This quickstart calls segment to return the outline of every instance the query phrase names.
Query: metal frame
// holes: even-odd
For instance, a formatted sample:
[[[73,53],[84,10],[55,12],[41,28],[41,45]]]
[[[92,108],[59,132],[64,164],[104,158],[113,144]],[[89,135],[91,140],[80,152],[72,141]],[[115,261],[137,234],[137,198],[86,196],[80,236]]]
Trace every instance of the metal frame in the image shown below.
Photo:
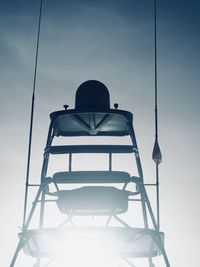
[[[109,157],[108,171],[112,171],[112,153],[134,153],[138,173],[138,177],[131,177],[130,181],[124,182],[123,191],[129,182],[135,183],[139,189],[140,199],[130,199],[130,201],[140,201],[143,215],[144,230],[149,228],[149,217],[155,231],[154,240],[159,248],[163,257],[166,267],[170,267],[169,261],[164,246],[162,238],[161,240],[159,229],[147,194],[143,177],[142,167],[132,121],[132,115],[130,112],[119,110],[111,110],[102,111],[105,113],[105,117],[96,126],[95,123],[94,115],[96,111],[84,112],[89,114],[91,123],[89,126],[79,117],[79,113],[75,110],[67,110],[55,112],[51,114],[51,121],[48,133],[42,168],[41,175],[41,180],[39,185],[31,184],[26,184],[27,190],[32,186],[39,186],[37,193],[28,217],[25,223],[14,255],[10,267],[14,267],[17,258],[20,251],[24,246],[27,241],[25,237],[27,231],[38,203],[40,204],[40,209],[39,228],[44,228],[45,204],[51,200],[46,199],[48,185],[53,182],[55,184],[56,190],[59,190],[57,183],[51,179],[46,177],[49,163],[49,156],[52,154],[69,154],[69,164],[68,171],[72,172],[72,155],[75,153],[107,153]],[[119,145],[88,145],[73,146],[75,145],[67,146],[52,146],[53,139],[57,135],[55,126],[60,116],[66,115],[72,115],[75,121],[79,123],[84,131],[86,131],[87,136],[101,135],[100,133],[103,126],[110,120],[112,120],[112,116],[117,114],[124,116],[127,122],[127,133],[125,133],[131,137],[132,145],[121,146]],[[115,219],[125,227],[130,227],[126,222],[114,214],[110,214],[104,227],[108,227],[111,218]],[[70,222],[73,226],[73,213],[66,220],[59,225],[59,227],[63,226],[66,222]],[[123,260],[130,266],[135,266],[132,261],[124,257]],[[111,134],[107,133],[106,136],[114,135],[118,136],[122,136],[122,134],[116,132]],[[149,259],[149,267],[155,266],[152,261],[151,256]],[[35,266],[41,267],[40,258],[38,258]],[[43,266],[50,265],[50,262],[47,264]],[[155,183],[150,185],[155,186]]]

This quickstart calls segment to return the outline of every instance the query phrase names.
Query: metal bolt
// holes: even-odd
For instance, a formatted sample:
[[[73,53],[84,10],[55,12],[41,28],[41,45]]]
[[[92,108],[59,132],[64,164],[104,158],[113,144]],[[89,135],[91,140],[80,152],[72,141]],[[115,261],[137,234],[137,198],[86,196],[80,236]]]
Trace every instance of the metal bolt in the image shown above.
[[[118,105],[119,107],[118,103],[115,103],[114,106],[115,109],[118,109]]]
[[[64,106],[63,104],[64,109],[67,110],[69,106],[65,104]]]

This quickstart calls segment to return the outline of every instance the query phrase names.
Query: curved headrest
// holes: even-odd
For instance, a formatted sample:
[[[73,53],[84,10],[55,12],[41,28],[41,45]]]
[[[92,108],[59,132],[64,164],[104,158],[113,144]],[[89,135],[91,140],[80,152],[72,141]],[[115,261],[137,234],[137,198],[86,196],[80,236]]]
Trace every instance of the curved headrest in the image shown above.
[[[76,94],[75,105],[75,109],[80,110],[86,111],[89,110],[105,110],[110,109],[110,97],[109,92],[106,86],[102,83],[96,80],[88,80],[80,85],[77,90]]]

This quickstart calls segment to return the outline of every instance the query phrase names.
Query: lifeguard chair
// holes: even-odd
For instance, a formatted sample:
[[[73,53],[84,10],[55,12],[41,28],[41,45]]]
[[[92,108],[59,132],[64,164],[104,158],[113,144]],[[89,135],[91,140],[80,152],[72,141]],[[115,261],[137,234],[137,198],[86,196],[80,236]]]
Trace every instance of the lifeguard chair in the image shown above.
[[[170,267],[164,246],[164,233],[159,231],[145,187],[144,183],[141,163],[133,126],[133,116],[130,112],[118,109],[118,105],[114,104],[114,109],[110,109],[110,99],[109,92],[105,85],[98,81],[90,80],[81,84],[76,93],[75,109],[69,109],[66,105],[64,110],[54,112],[49,115],[51,120],[44,155],[41,176],[41,181],[31,209],[24,227],[19,235],[19,242],[10,267],[14,266],[19,253],[23,249],[26,255],[37,258],[35,266],[46,266],[58,261],[56,267],[69,266],[108,266],[135,266],[134,258],[147,258],[147,266],[155,266],[152,259],[158,256],[163,257],[164,266]],[[90,154],[106,155],[108,159],[108,170],[102,170],[95,170],[73,170],[75,154],[82,154],[86,157]],[[112,161],[115,154],[131,155],[136,167],[135,176],[123,170],[114,170]],[[120,215],[131,214],[132,203],[139,203],[143,220],[141,227],[132,226]],[[50,210],[53,201],[65,218],[54,226],[46,227],[45,222],[46,210]],[[50,158],[55,155],[63,155],[67,156],[66,170],[61,170],[49,176],[47,171],[50,167]],[[106,218],[102,225],[76,225],[75,218],[96,217]],[[105,144],[98,144],[98,137],[109,137],[109,141],[113,137],[122,138],[126,136],[130,139],[130,144]],[[85,137],[89,140],[96,136],[96,144],[69,144],[72,137]],[[38,206],[40,211],[38,228],[30,229],[30,223]],[[64,137],[68,145],[54,145],[55,138]],[[97,264],[105,257],[104,263]],[[78,263],[77,258],[82,259]],[[91,259],[93,254],[95,259]],[[93,166],[94,162],[89,163]]]

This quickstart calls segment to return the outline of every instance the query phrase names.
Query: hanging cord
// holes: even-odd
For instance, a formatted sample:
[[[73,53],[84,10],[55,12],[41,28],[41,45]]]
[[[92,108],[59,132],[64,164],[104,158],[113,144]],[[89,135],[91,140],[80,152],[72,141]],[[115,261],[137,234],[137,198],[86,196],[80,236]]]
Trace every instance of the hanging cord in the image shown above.
[[[154,161],[156,165],[156,192],[157,212],[157,223],[158,231],[160,228],[160,209],[159,190],[159,165],[162,161],[162,156],[161,151],[159,146],[158,137],[158,106],[157,87],[157,4],[156,0],[154,0],[154,48],[155,70],[154,68],[155,76],[155,141],[153,149],[152,158]]]
[[[40,0],[39,16],[38,20],[37,37],[36,49],[35,60],[34,74],[33,81],[33,85],[31,111],[30,123],[29,138],[28,150],[27,163],[26,176],[25,191],[24,206],[23,221],[23,225],[22,229],[24,228],[26,221],[27,206],[28,194],[29,179],[30,167],[31,154],[32,140],[33,124],[35,97],[36,80],[37,76],[38,55],[39,48],[40,34],[41,23],[42,11],[43,0]]]

